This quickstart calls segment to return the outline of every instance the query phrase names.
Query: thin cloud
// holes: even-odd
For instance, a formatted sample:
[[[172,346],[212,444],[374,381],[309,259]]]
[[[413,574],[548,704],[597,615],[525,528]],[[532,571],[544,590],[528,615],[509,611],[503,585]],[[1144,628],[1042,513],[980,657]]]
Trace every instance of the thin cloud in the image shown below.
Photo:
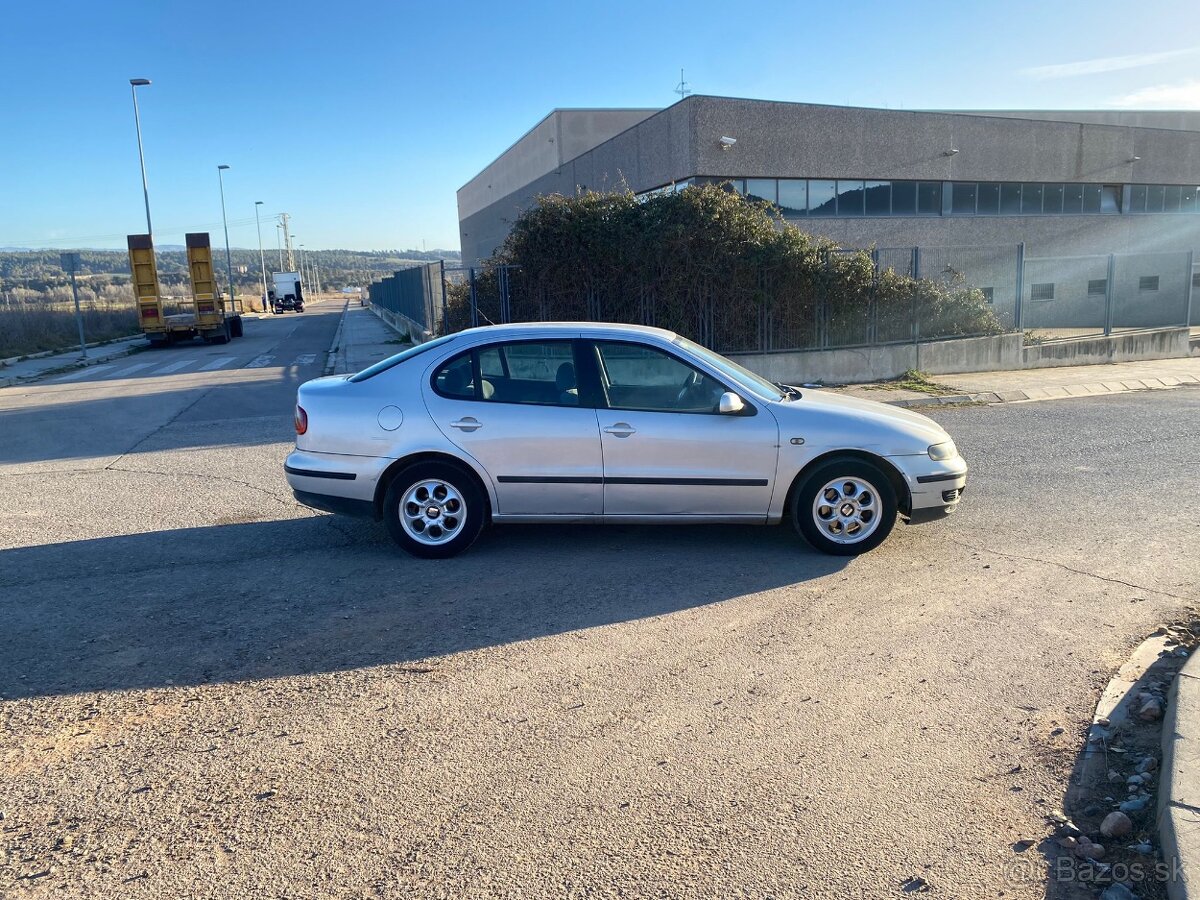
[[[1152,53],[1114,56],[1076,62],[1033,67],[1021,69],[1020,74],[1037,79],[1052,79],[1082,76],[1145,67],[1178,57],[1195,53],[1200,47],[1190,47],[1185,49]]]
[[[1127,108],[1155,108],[1200,109],[1200,80],[1191,80],[1172,84],[1164,84],[1146,87],[1115,98],[1110,101],[1113,106]]]

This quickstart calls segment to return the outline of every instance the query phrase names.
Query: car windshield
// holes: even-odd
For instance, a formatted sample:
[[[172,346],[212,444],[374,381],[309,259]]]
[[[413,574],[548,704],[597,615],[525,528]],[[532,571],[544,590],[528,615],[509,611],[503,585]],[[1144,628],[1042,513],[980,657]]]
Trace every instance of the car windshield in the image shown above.
[[[785,397],[777,386],[756,374],[723,356],[701,345],[682,337],[677,336],[674,340],[675,344],[699,357],[750,391],[765,399],[780,401]]]
[[[453,339],[456,335],[446,335],[436,339],[415,345],[392,356],[380,361],[356,374],[348,380],[352,383],[357,383],[371,378],[407,360],[446,343]]]

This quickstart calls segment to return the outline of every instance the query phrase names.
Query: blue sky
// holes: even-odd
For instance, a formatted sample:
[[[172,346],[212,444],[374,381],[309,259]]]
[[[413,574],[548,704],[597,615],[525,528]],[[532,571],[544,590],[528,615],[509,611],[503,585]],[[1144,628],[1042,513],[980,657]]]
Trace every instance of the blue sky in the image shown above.
[[[830,3],[693,0],[689,3],[603,2],[416,3],[297,0],[287,3],[156,0],[46,2],[6,4],[0,36],[0,246],[124,247],[124,233],[145,229],[128,78],[152,78],[139,92],[156,241],[179,244],[186,230],[210,230],[221,240],[216,164],[230,164],[225,183],[233,245],[255,247],[254,200],[264,200],[266,214],[289,211],[298,241],[311,248],[458,248],[455,190],[555,106],[666,106],[682,68],[696,93],[900,108],[1200,108],[1200,14],[1194,0],[1159,2]],[[274,226],[267,221],[263,243],[274,247]]]

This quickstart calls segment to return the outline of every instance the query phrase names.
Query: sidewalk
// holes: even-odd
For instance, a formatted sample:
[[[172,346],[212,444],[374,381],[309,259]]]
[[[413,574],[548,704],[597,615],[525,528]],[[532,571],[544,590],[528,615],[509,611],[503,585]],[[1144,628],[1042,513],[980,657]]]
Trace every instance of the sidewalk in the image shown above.
[[[344,374],[358,372],[378,361],[401,351],[410,345],[407,339],[394,330],[368,308],[357,305],[357,301],[346,306],[326,367],[326,374]]]
[[[1170,359],[1111,364],[930,376],[926,383],[918,384],[896,381],[833,387],[835,392],[905,407],[970,403],[994,403],[1028,401],[1169,388],[1185,385],[1200,385],[1200,357]]]
[[[49,374],[92,365],[129,354],[146,347],[147,343],[142,334],[101,345],[88,345],[87,360],[82,360],[78,349],[56,354],[32,356],[19,361],[15,359],[0,367],[0,388],[39,378]]]
[[[1162,761],[1158,803],[1158,828],[1165,861],[1178,869],[1178,878],[1168,881],[1168,895],[1173,900],[1200,897],[1200,652],[1185,664],[1171,687],[1162,735]]]

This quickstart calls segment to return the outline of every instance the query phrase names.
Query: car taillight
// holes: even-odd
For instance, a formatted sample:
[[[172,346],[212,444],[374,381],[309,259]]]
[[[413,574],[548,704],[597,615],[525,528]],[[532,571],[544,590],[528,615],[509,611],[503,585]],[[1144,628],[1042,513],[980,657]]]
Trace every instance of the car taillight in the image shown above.
[[[294,421],[296,433],[301,436],[306,433],[308,425],[308,418],[305,410],[297,404],[295,412],[295,417]]]

